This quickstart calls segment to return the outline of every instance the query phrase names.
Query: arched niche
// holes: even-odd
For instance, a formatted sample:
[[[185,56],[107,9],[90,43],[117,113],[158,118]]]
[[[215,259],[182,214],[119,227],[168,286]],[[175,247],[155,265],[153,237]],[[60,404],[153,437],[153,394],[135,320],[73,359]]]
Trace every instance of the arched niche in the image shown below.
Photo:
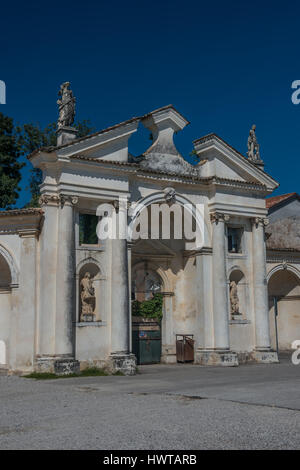
[[[91,258],[80,263],[80,266],[78,266],[76,278],[77,278],[77,321],[81,322],[84,321],[103,321],[103,314],[104,316],[103,308],[105,304],[104,295],[105,297],[105,291],[103,283],[104,279],[99,264]]]
[[[6,288],[6,289],[10,288],[11,282],[12,284],[12,279],[10,267],[7,261],[1,253],[0,256],[0,289]]]
[[[242,270],[238,267],[234,267],[231,271],[229,275],[229,309],[231,318],[236,318],[245,319],[247,316],[247,306],[249,303],[247,297],[247,286],[244,274]]]
[[[0,245],[0,288],[3,287],[9,288],[11,284],[18,285],[19,279],[19,272],[14,259],[11,254],[4,246]]]

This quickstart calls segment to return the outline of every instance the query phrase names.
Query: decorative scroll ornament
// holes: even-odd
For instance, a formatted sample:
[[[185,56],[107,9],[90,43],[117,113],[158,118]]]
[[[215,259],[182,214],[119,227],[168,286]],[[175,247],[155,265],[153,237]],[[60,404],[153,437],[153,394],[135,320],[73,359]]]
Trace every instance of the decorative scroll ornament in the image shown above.
[[[40,196],[39,201],[39,205],[41,206],[50,204],[55,205],[57,205],[61,204],[62,206],[67,202],[73,205],[77,204],[78,202],[78,197],[73,195],[67,195],[59,194],[61,195],[51,194],[44,194]]]
[[[168,187],[164,189],[164,197],[167,203],[170,204],[175,202],[176,198],[176,193],[175,189],[171,187]]]
[[[257,218],[252,219],[252,221],[257,227],[260,224],[264,226],[267,226],[269,223],[269,219],[267,218],[255,217]]]
[[[217,212],[215,212],[210,214],[211,222],[214,223],[218,223],[219,221],[224,222],[228,222],[230,220],[230,216],[229,215]]]

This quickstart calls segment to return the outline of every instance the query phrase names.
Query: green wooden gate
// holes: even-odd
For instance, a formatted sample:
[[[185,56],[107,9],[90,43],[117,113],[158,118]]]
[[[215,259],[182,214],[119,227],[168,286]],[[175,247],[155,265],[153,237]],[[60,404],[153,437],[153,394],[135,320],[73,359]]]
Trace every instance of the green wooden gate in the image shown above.
[[[140,317],[132,317],[132,351],[136,356],[138,365],[160,363],[161,359],[161,325],[156,319]]]

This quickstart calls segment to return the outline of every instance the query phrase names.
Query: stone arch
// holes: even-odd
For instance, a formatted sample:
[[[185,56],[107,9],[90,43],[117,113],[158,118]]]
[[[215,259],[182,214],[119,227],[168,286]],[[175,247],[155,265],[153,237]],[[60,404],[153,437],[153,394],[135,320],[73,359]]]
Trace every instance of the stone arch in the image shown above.
[[[12,255],[3,245],[0,245],[0,264],[2,260],[3,265],[2,268],[2,272],[7,279],[8,277],[7,266],[9,270],[10,279],[9,280],[9,285],[4,286],[7,287],[11,285],[11,284],[16,285],[20,284],[19,283],[19,271],[13,256]],[[1,283],[1,277],[0,279],[0,285]]]
[[[76,276],[78,276],[83,266],[90,263],[93,264],[97,265],[101,274],[101,276],[104,276],[104,271],[102,265],[98,260],[93,257],[89,257],[82,260],[77,264],[76,271]]]
[[[298,268],[287,263],[282,263],[274,267],[269,271],[268,276],[269,312],[270,334],[272,347],[276,349],[276,329],[277,327],[278,343],[279,350],[286,350],[291,349],[292,342],[300,337],[300,274]],[[277,316],[274,315],[277,307]]]
[[[267,275],[267,278],[268,284],[273,274],[281,270],[286,270],[292,272],[298,279],[300,283],[300,270],[296,267],[288,263],[282,263],[277,265],[270,270]]]
[[[152,261],[148,260],[147,261],[147,266],[149,270],[151,270],[155,271],[162,280],[163,286],[163,292],[166,292],[170,293],[171,291],[171,286],[170,281],[167,275],[160,265]],[[133,271],[139,267],[141,267],[145,266],[145,261],[137,261],[132,267],[132,271]]]
[[[5,341],[1,340],[0,341],[0,366],[2,365],[6,365],[6,345]]]
[[[186,209],[192,216],[196,222],[200,234],[199,241],[196,241],[196,244],[195,248],[200,248],[204,246],[209,246],[211,243],[211,235],[210,224],[206,215],[203,204],[199,204],[200,208],[196,208],[195,204],[184,195],[175,192],[174,188],[168,188],[174,192],[174,201]],[[166,203],[167,201],[165,192],[161,191],[156,191],[134,203],[132,205],[129,211],[129,215],[131,219],[128,232],[129,241],[132,241],[132,233],[137,218],[143,208],[150,206],[153,204]]]

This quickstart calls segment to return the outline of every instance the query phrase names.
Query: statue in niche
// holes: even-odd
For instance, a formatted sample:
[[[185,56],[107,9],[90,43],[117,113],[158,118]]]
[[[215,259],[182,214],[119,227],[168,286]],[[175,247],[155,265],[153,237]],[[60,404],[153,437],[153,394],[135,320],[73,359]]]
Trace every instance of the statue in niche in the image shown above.
[[[66,126],[69,127],[73,125],[75,114],[75,97],[73,96],[73,92],[69,88],[71,82],[66,82],[61,85],[58,95],[60,99],[56,100],[59,107],[58,130],[59,129]]]
[[[235,281],[231,281],[230,284],[230,296],[231,314],[234,315],[240,315],[239,308],[239,302],[238,293],[237,284]]]
[[[254,161],[261,161],[259,147],[259,143],[258,145],[256,134],[255,135],[256,126],[257,125],[253,124],[250,130],[247,144],[248,146],[248,151],[247,153],[249,160]]]
[[[80,283],[81,293],[81,310],[80,321],[94,321],[95,319],[95,290],[93,286],[93,281],[89,272],[86,272]]]

